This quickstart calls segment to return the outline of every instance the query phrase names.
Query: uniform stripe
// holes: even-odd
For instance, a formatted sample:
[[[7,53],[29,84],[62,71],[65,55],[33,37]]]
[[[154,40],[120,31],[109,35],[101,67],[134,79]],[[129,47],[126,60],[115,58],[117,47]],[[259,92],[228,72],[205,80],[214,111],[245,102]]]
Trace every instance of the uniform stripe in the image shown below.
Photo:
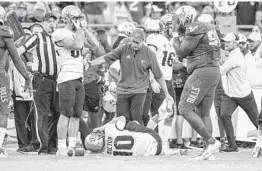
[[[36,51],[38,59],[38,72],[42,72],[42,62],[40,52],[40,41],[38,41],[36,48]],[[39,40],[40,40],[39,35],[38,33],[37,35],[38,39]]]
[[[46,72],[45,72],[48,76],[50,73],[50,66],[49,57],[47,43],[47,38],[45,34],[42,34],[43,40],[43,49],[45,61],[46,69],[45,67]],[[49,44],[50,46],[50,41]]]
[[[51,47],[53,60],[51,61],[53,61],[54,69],[54,75],[57,75],[58,71],[56,70],[58,70],[57,61],[55,49],[54,44],[51,38],[50,37],[51,43]]]
[[[38,41],[38,40],[36,35],[34,35],[30,37],[24,44],[26,50],[29,51],[31,50],[37,45]]]

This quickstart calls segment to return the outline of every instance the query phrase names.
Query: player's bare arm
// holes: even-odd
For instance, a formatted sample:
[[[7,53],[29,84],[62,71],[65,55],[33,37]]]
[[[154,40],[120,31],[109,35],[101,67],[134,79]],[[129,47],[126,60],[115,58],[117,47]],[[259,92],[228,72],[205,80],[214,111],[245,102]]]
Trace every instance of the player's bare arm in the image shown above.
[[[8,49],[8,51],[12,59],[15,66],[19,72],[24,78],[26,81],[30,81],[30,79],[29,75],[21,58],[19,57],[16,47],[15,47],[13,38],[4,38],[3,40],[5,43]]]
[[[183,41],[180,41],[179,37],[175,37],[174,40],[173,45],[177,54],[179,57],[180,58],[186,58],[189,54],[191,52],[196,48],[199,42],[199,41],[203,36],[203,34],[198,35],[192,36],[186,35],[185,38],[184,37]]]

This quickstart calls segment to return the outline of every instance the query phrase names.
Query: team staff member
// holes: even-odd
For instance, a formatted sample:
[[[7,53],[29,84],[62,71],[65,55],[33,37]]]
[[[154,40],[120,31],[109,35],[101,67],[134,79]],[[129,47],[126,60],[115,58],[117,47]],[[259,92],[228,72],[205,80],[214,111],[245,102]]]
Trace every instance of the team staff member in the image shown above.
[[[28,65],[34,73],[33,82],[33,87],[34,91],[33,96],[36,109],[37,124],[38,132],[40,140],[40,149],[38,154],[55,154],[57,146],[57,133],[56,129],[59,116],[59,108],[58,95],[56,91],[56,87],[57,83],[56,81],[57,73],[57,63],[56,54],[53,41],[52,40],[52,34],[55,30],[57,17],[51,13],[47,13],[43,22],[44,32],[32,35],[24,44],[24,45],[18,48],[19,55],[29,52],[33,52],[35,58],[33,64],[28,62]],[[53,116],[49,117],[50,113]]]
[[[225,62],[220,69],[222,76],[226,76],[227,84],[224,84],[225,88],[224,87],[226,95],[223,98],[222,102],[221,115],[223,123],[226,133],[229,145],[226,149],[223,149],[223,151],[228,152],[234,152],[238,151],[237,146],[235,140],[234,131],[231,119],[233,113],[238,106],[239,106],[244,110],[255,127],[258,128],[258,114],[259,116],[257,105],[252,91],[251,86],[246,76],[246,72],[247,68],[244,56],[239,47],[237,47],[237,38],[235,34],[229,33],[223,39],[225,42],[225,48],[229,53],[228,58]]]
[[[101,64],[106,62],[111,63],[119,59],[121,68],[121,73],[120,78],[117,83],[117,99],[116,108],[117,116],[125,116],[128,121],[136,121],[143,125],[142,117],[144,101],[145,101],[146,93],[149,82],[149,71],[151,70],[152,72],[164,91],[166,100],[173,103],[173,98],[169,94],[167,90],[166,84],[154,53],[149,47],[144,44],[145,37],[145,33],[140,29],[135,29],[131,35],[131,43],[120,46],[111,52],[94,60],[89,63],[89,67],[92,66]]]

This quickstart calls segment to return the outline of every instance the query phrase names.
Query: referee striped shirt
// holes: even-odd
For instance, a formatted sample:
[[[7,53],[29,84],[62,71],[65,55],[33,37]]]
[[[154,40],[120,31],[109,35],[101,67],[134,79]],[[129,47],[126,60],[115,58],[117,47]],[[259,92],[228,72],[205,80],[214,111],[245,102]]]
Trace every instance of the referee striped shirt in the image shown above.
[[[57,74],[58,67],[57,66],[57,62],[55,50],[54,43],[52,40],[52,36],[47,34],[45,31],[44,32],[35,34],[28,39],[23,45],[26,50],[26,51],[30,51],[35,48],[37,57],[38,59],[38,72],[50,76],[56,76]]]

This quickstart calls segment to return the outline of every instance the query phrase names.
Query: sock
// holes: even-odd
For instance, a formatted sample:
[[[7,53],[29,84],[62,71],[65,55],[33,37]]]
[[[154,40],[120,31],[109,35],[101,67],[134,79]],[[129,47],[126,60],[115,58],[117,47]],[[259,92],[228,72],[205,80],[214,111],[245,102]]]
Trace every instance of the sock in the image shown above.
[[[262,130],[260,129],[262,129],[259,125],[258,131],[258,135],[257,139],[256,146],[261,147],[262,147]]]
[[[66,143],[66,139],[58,139],[58,146],[59,150],[61,148],[67,148]]]
[[[75,147],[77,139],[76,137],[69,137],[69,148],[71,148]]]
[[[6,128],[4,128],[0,127],[0,148],[2,148],[3,143],[5,136],[6,132]]]

